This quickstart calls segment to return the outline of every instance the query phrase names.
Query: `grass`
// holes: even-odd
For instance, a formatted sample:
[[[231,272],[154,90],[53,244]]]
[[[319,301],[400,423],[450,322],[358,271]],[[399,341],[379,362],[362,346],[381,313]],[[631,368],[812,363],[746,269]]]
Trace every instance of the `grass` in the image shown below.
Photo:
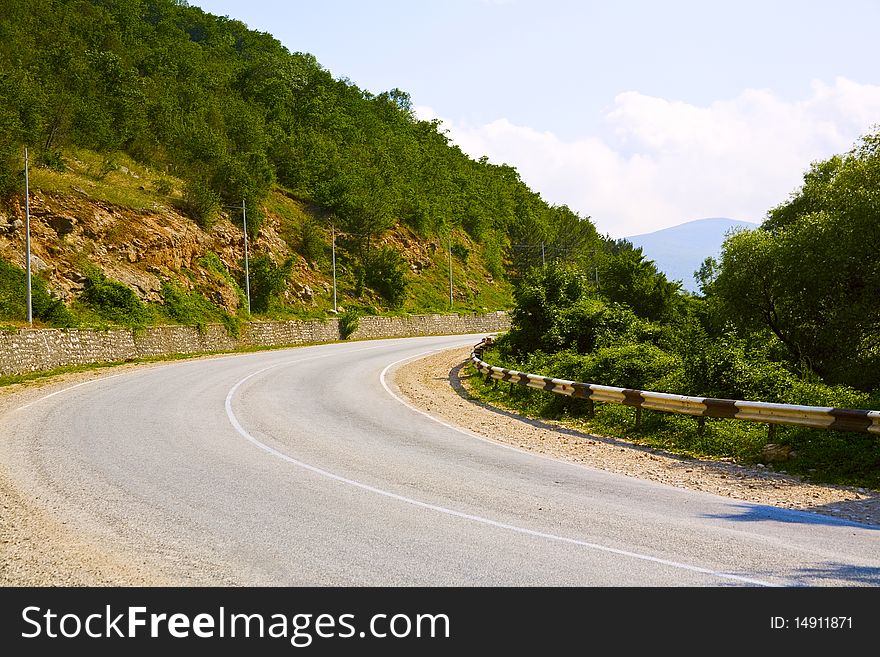
[[[771,441],[766,424],[729,419],[706,419],[704,429],[699,432],[696,417],[642,409],[641,425],[637,428],[635,408],[614,404],[594,403],[595,415],[590,416],[588,402],[518,385],[487,380],[469,363],[464,374],[469,377],[468,391],[476,400],[535,419],[547,419],[586,433],[596,433],[667,451],[688,458],[731,460],[744,465],[755,466],[761,462],[770,470],[798,476],[809,482],[851,486],[880,491],[880,437],[873,434],[817,430],[777,425]],[[791,446],[792,458],[780,463],[765,463],[761,449],[770,442]],[[491,351],[486,351],[483,360],[496,365]]]
[[[297,252],[301,245],[301,227],[311,218],[302,203],[290,198],[281,189],[269,194],[264,203],[266,210],[278,217],[280,221],[280,228],[279,233],[292,251]],[[329,248],[331,241],[330,233],[328,229],[324,237]]]
[[[409,274],[408,297],[403,307],[404,311],[412,314],[435,313],[478,313],[497,310],[508,310],[513,307],[513,287],[506,282],[494,280],[483,264],[485,257],[482,245],[468,242],[469,255],[466,261],[454,256],[452,260],[452,304],[450,305],[449,293],[450,289],[448,252],[443,248],[437,248],[431,257],[431,264],[419,273]],[[459,236],[459,244],[467,239],[463,236]]]
[[[63,172],[44,167],[32,167],[29,172],[30,185],[32,189],[51,193],[77,196],[84,194],[90,198],[122,207],[138,210],[154,209],[157,205],[169,205],[182,199],[182,181],[153,170],[138,163],[130,157],[121,153],[106,155],[83,149],[70,149],[63,159],[66,168]]]

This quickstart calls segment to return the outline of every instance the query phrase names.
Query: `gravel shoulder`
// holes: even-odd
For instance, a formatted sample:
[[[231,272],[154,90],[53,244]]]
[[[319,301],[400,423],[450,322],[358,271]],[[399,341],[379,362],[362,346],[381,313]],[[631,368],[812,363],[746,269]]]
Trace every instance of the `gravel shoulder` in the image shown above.
[[[393,371],[393,382],[400,394],[413,406],[486,439],[531,452],[581,465],[754,503],[818,513],[870,525],[880,525],[880,492],[864,489],[807,483],[796,477],[766,470],[748,468],[726,461],[688,459],[620,439],[583,433],[550,421],[533,420],[477,402],[468,394],[468,378],[461,373],[470,356],[470,348],[443,351],[405,364]]]
[[[468,394],[468,379],[461,374],[471,349],[467,348],[440,352],[401,365],[393,370],[391,383],[410,404],[444,421],[501,444],[582,465],[746,501],[819,513],[866,524],[880,525],[880,492],[813,484],[779,473],[748,469],[731,463],[686,459],[621,440],[582,433],[549,422],[532,420],[473,401]],[[123,550],[98,529],[91,533],[68,525],[67,520],[40,497],[39,492],[24,488],[15,474],[16,464],[0,457],[0,586],[171,586],[192,584],[200,575],[181,573],[178,567]],[[133,369],[162,365],[141,363],[56,376],[0,388],[0,416],[63,388]]]

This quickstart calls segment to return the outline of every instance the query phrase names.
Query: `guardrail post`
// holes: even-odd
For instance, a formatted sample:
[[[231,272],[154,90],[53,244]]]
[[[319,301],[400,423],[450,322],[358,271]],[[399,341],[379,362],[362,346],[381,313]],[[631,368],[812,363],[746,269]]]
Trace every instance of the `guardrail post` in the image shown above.
[[[591,419],[595,417],[595,404],[593,398],[589,398],[585,401],[587,402],[588,415]]]
[[[639,405],[635,407],[636,412],[635,425],[635,430],[638,431],[641,429],[642,409]]]
[[[768,441],[772,442],[775,440],[776,430],[776,425],[771,423],[772,424],[768,424]]]
[[[706,418],[702,416],[697,418],[697,426],[698,424],[697,432],[699,436],[703,435],[705,430]]]

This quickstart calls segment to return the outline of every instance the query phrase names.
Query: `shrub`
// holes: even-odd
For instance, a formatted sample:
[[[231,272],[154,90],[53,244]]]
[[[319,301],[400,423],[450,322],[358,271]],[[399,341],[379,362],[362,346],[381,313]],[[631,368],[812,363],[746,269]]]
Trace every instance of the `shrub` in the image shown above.
[[[583,381],[596,383],[603,385],[644,390],[656,390],[660,381],[679,365],[678,358],[651,344],[641,343],[599,349],[585,361],[584,376]]]
[[[204,255],[197,259],[197,263],[204,268],[221,278],[235,292],[238,299],[238,307],[237,314],[242,314],[246,313],[248,303],[245,292],[239,282],[232,276],[227,268],[216,253],[209,251]]]
[[[500,278],[505,275],[504,262],[501,245],[497,237],[488,237],[483,245],[484,265],[489,273],[496,278]]]
[[[470,252],[467,246],[460,242],[455,241],[450,248],[452,254],[457,258],[464,263],[468,263],[467,262]]]
[[[198,179],[187,182],[184,193],[183,208],[202,230],[209,230],[219,217],[221,206],[221,196],[211,188],[207,182]]]
[[[357,329],[359,325],[359,320],[360,314],[354,310],[348,310],[339,315],[339,325],[340,335],[343,340],[348,339]]]
[[[633,312],[624,306],[609,304],[594,298],[582,298],[573,304],[557,311],[546,338],[549,346],[559,349],[575,349],[582,353],[589,353],[600,347],[621,343],[633,334],[642,322]]]
[[[24,176],[22,156],[18,149],[6,144],[0,143],[0,200],[4,201],[10,199],[19,194],[23,197],[24,187]]]
[[[27,321],[26,271],[0,258],[0,318]],[[40,276],[31,276],[31,301],[33,316],[51,326],[62,328],[77,325],[77,320],[64,303],[50,291],[45,281]]]
[[[173,185],[170,179],[166,177],[162,176],[155,183],[156,193],[162,196],[170,197],[173,191]]]
[[[327,244],[316,221],[310,218],[306,218],[300,227],[298,252],[308,262],[321,264],[326,258]]]
[[[694,344],[683,354],[682,394],[731,399],[777,402],[784,401],[798,378],[781,363],[772,360],[757,346],[750,346],[730,332],[717,338]]]
[[[132,289],[121,283],[110,279],[97,269],[93,267],[89,267],[83,272],[87,279],[80,299],[101,317],[111,322],[132,328],[142,328],[148,323],[150,316],[149,310],[140,300]]]
[[[181,324],[195,326],[203,332],[209,322],[220,320],[221,310],[198,292],[186,290],[178,284],[172,281],[162,281],[161,293],[164,309],[169,318]]]
[[[385,246],[373,252],[368,259],[364,271],[364,281],[387,301],[392,308],[398,308],[402,306],[405,300],[408,283],[406,278],[407,264],[402,255],[390,246]]]
[[[281,265],[275,264],[268,255],[261,255],[249,261],[250,279],[251,311],[255,313],[263,313],[268,312],[274,299],[285,291],[293,263],[292,259],[288,259]]]

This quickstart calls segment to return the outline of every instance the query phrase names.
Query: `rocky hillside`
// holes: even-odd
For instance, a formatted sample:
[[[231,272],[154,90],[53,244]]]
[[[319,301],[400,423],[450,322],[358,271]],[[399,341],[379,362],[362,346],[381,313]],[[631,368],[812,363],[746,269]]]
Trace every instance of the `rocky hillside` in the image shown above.
[[[244,234],[237,209],[229,208],[205,231],[182,209],[182,194],[167,176],[158,176],[126,159],[110,167],[88,162],[89,153],[83,153],[71,158],[65,174],[40,168],[31,170],[30,211],[32,269],[65,304],[74,307],[88,281],[86,273],[91,266],[133,290],[142,302],[162,304],[162,282],[171,281],[189,291],[195,291],[231,316],[244,312]],[[278,189],[270,193],[262,208],[263,219],[257,236],[248,241],[250,263],[267,256],[276,267],[289,262],[289,271],[272,306],[273,315],[321,316],[332,309],[332,273],[329,228],[318,210]],[[402,225],[380,236],[377,245],[391,246],[407,260],[410,293],[402,309],[413,313],[448,310],[448,260],[446,247],[437,240],[424,240]],[[510,298],[505,283],[495,280],[480,264],[477,252],[465,262],[457,256],[453,264],[455,311],[505,308]],[[25,268],[25,198],[19,197],[0,208],[0,258]],[[379,312],[385,310],[381,298],[369,289],[356,290],[345,252],[345,235],[338,236],[338,306],[352,305]],[[479,249],[460,234],[454,240],[468,252]],[[317,260],[308,261],[300,252],[312,254]],[[304,225],[313,226],[309,236],[304,236]],[[311,249],[304,249],[304,239],[312,240]]]

